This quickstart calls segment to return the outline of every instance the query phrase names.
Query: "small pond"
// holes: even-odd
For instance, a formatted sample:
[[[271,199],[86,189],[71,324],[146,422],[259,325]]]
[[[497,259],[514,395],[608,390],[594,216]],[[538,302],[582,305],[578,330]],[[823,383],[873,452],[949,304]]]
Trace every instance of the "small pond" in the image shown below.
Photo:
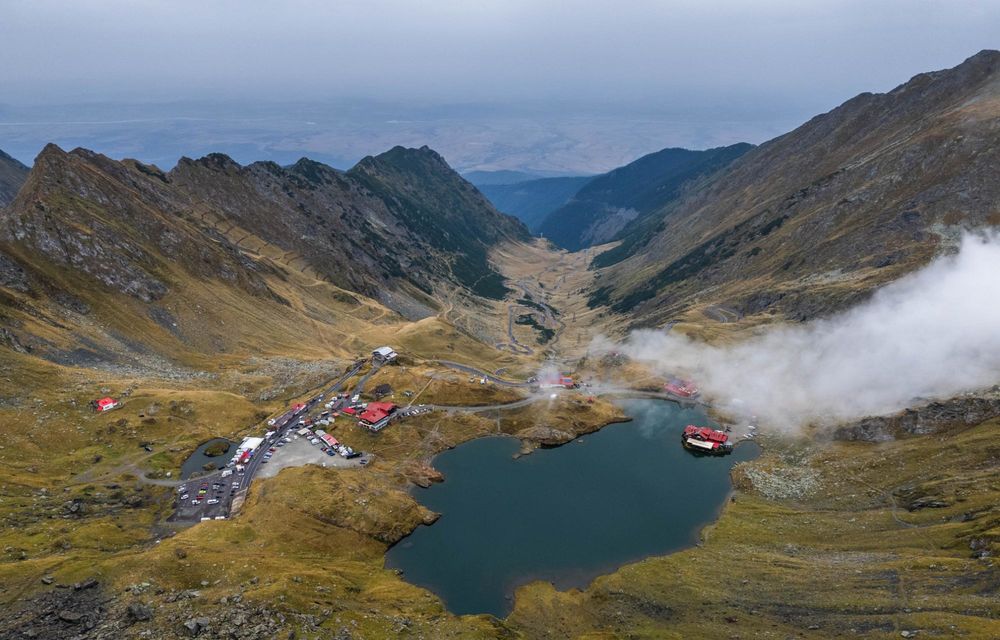
[[[236,443],[223,438],[215,438],[200,445],[184,462],[181,469],[181,479],[187,479],[197,473],[207,473],[205,465],[211,464],[218,468],[224,467],[235,451]],[[227,447],[221,455],[211,456],[206,454],[215,451],[220,451]]]

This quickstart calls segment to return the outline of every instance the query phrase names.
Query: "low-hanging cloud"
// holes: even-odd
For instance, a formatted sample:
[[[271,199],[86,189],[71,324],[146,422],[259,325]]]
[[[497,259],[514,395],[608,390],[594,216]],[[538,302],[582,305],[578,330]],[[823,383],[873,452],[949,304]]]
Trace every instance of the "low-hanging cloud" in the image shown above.
[[[870,300],[840,315],[802,325],[775,327],[735,345],[711,346],[674,333],[635,331],[620,349],[663,374],[684,372],[695,377],[705,396],[721,408],[746,419],[756,416],[763,425],[790,430],[806,424],[829,424],[896,411],[914,404],[918,398],[947,397],[1000,382],[1000,239],[990,238],[966,235],[957,254],[940,257],[926,267],[877,291]]]

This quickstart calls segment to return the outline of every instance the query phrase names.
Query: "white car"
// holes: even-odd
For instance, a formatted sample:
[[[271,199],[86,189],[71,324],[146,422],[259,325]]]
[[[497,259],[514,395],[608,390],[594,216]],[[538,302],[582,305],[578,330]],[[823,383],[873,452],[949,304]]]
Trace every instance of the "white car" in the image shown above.
[[[210,505],[218,504],[219,502],[219,500],[215,498],[214,498],[207,500],[207,504]]]

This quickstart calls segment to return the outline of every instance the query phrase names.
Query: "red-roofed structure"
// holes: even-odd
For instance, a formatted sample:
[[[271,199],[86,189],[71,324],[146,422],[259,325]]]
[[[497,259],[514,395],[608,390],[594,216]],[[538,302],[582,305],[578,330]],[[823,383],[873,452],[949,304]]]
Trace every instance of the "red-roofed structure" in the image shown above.
[[[339,446],[339,441],[330,434],[323,434],[320,438],[324,443],[330,446],[335,447]]]
[[[115,409],[119,407],[121,403],[110,397],[106,397],[92,401],[91,404],[95,411],[99,412],[103,412]]]
[[[696,398],[700,393],[698,389],[692,382],[679,379],[673,379],[665,384],[664,387],[665,391],[674,395],[686,398]]]
[[[684,428],[682,436],[682,443],[685,448],[702,453],[725,454],[732,452],[733,446],[725,432],[707,427],[689,425]]]
[[[359,424],[373,431],[379,431],[387,425],[392,415],[397,408],[397,405],[387,402],[373,402],[368,404],[364,411],[359,416]]]

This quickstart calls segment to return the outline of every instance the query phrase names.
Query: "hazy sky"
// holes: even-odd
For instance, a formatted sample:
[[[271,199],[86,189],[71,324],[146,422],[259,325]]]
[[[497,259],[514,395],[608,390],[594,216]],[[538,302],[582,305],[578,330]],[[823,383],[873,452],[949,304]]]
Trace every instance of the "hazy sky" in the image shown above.
[[[0,72],[3,101],[157,99],[227,95],[272,98],[277,92],[306,98],[353,96],[460,101],[544,99],[639,102],[669,100],[702,102],[752,96],[763,102],[806,94],[837,101],[866,89],[884,90],[919,71],[955,65],[979,49],[1000,46],[1000,2],[938,1],[658,1],[384,0],[0,0]]]
[[[980,49],[1000,47],[1000,2],[893,0],[842,1],[708,0],[649,1],[441,0],[0,0],[0,107],[49,103],[232,100],[245,102],[318,101],[361,98],[408,105],[489,104],[498,109],[529,108],[551,113],[592,110],[709,120],[799,122],[862,91],[885,91],[922,71],[953,66]]]

